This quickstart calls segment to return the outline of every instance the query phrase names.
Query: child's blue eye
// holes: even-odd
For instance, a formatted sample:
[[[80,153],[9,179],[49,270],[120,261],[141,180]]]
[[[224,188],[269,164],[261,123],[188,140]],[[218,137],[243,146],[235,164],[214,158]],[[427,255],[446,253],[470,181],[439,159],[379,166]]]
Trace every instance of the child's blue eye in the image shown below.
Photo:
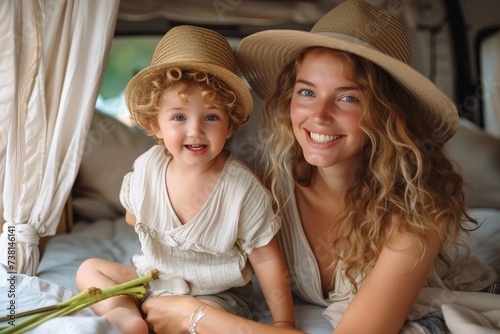
[[[219,118],[215,115],[210,115],[206,117],[206,120],[210,121],[214,121],[218,119]]]
[[[185,119],[186,118],[182,115],[177,115],[172,118],[176,121],[184,121]]]

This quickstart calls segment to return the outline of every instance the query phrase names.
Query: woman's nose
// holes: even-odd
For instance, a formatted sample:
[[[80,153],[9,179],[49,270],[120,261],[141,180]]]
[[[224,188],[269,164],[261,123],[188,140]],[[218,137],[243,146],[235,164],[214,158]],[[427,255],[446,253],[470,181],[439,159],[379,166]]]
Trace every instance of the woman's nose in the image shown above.
[[[324,122],[332,122],[333,118],[333,108],[332,104],[327,101],[319,101],[314,107],[312,115],[314,119]]]

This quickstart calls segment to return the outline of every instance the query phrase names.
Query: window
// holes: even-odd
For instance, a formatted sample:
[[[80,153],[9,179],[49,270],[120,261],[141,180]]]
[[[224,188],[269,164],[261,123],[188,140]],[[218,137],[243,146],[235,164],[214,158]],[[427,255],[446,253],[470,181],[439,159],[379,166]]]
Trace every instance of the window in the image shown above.
[[[101,88],[96,104],[96,109],[119,120],[127,125],[132,126],[130,115],[126,107],[123,93],[126,86],[130,79],[138,72],[151,64],[152,55],[157,44],[162,36],[152,35],[143,35],[139,36],[117,36],[113,40]]]

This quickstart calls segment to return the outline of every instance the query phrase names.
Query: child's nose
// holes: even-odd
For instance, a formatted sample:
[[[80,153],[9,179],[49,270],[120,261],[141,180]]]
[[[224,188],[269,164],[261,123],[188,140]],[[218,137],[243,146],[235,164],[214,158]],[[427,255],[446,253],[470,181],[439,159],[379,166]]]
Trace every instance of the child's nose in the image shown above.
[[[203,135],[203,124],[202,122],[197,120],[193,120],[193,121],[189,123],[188,135],[191,137],[199,137]]]

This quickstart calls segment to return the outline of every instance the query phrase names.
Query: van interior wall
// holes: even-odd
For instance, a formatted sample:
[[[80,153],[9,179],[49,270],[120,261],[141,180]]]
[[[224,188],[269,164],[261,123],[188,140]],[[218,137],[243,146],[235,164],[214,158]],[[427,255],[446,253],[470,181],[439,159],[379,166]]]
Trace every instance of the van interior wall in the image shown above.
[[[500,28],[487,37],[481,42],[479,55],[480,59],[480,80],[478,88],[478,91],[483,102],[484,120],[484,130],[487,132],[500,138],[500,53]]]

